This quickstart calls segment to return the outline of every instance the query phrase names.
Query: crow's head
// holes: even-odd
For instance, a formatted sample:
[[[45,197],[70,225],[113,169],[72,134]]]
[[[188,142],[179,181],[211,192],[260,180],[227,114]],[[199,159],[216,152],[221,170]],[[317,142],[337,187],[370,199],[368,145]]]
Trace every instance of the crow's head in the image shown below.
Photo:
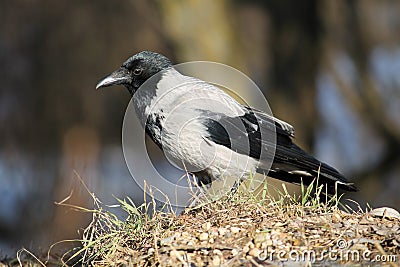
[[[103,79],[96,85],[96,89],[113,85],[124,85],[129,91],[133,95],[140,86],[149,78],[155,74],[172,66],[170,60],[166,57],[160,54],[153,52],[143,51],[131,57],[123,63],[121,67],[110,74]]]

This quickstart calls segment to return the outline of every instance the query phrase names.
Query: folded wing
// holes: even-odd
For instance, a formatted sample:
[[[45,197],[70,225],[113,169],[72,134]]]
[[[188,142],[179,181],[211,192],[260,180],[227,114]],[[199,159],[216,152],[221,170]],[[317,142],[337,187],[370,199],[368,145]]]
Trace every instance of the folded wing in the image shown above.
[[[349,191],[357,191],[357,188],[349,183],[344,176],[335,169],[328,165],[319,161],[292,142],[292,138],[294,135],[294,128],[289,124],[263,112],[245,107],[244,115],[235,117],[231,117],[221,114],[208,114],[204,110],[205,115],[204,124],[206,127],[207,136],[204,137],[217,144],[225,146],[238,153],[244,154],[256,159],[260,160],[257,172],[285,181],[298,184],[302,181],[308,186],[317,176],[320,184],[326,184],[333,188],[336,182],[339,188]],[[276,139],[276,147],[274,145]]]

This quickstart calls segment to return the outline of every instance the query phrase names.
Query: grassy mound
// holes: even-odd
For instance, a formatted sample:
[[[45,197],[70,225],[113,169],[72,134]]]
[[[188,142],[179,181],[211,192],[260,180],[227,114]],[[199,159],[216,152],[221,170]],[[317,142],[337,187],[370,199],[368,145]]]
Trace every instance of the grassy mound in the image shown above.
[[[328,197],[322,193],[324,187],[311,185],[307,188],[302,187],[300,196],[289,195],[284,185],[276,198],[271,198],[266,187],[258,193],[252,193],[248,190],[242,190],[237,193],[217,200],[201,202],[196,206],[186,209],[179,215],[154,209],[155,199],[138,207],[128,198],[119,201],[119,205],[128,215],[122,220],[112,213],[92,194],[96,208],[92,210],[71,206],[85,212],[91,212],[93,216],[92,223],[84,230],[81,246],[58,258],[58,264],[68,266],[74,265],[95,266],[234,266],[296,265],[294,266],[355,264],[364,265],[385,265],[398,266],[400,250],[400,237],[399,218],[385,212],[349,211],[349,208],[340,204],[338,195]],[[23,261],[18,257],[20,263],[27,266],[46,266],[51,262],[38,260],[31,255]],[[163,210],[171,208],[166,204]]]

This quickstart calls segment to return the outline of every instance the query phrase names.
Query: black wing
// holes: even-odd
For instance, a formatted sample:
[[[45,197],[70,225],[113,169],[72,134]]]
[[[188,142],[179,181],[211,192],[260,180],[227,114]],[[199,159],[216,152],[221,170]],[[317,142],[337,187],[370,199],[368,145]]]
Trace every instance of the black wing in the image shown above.
[[[348,191],[357,191],[357,188],[347,182],[346,178],[335,169],[326,164],[319,161],[292,142],[292,138],[294,134],[293,126],[260,111],[246,108],[244,115],[237,117],[231,117],[221,114],[215,114],[208,116],[204,121],[207,130],[207,134],[206,138],[216,143],[227,147],[239,153],[247,155],[260,161],[259,167],[257,172],[262,173],[274,178],[289,182],[298,184],[302,181],[307,185],[311,184],[315,177],[319,177],[319,183],[334,186],[335,182],[338,182],[338,187]],[[263,163],[273,158],[272,167]],[[275,139],[276,141],[275,154],[273,154]]]

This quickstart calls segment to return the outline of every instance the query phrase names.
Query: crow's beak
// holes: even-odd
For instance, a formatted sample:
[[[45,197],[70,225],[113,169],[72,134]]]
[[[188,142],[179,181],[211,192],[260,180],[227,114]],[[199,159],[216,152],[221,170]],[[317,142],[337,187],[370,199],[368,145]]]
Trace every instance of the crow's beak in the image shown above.
[[[130,83],[131,80],[127,70],[123,68],[120,68],[115,71],[101,80],[96,86],[96,89],[98,89],[102,87],[106,87],[114,85],[125,84]]]

